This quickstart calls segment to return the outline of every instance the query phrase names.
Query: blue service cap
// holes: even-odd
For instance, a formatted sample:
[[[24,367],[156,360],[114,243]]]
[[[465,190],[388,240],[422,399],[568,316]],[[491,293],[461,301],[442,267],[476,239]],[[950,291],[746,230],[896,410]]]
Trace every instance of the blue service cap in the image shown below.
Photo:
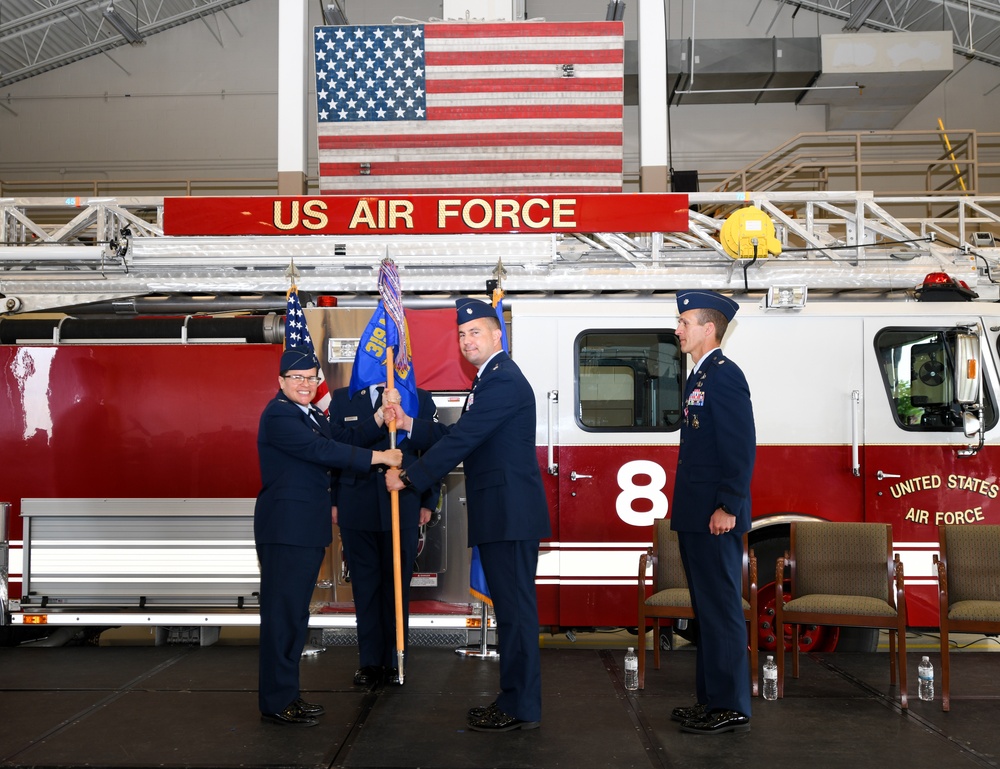
[[[279,373],[295,370],[306,370],[315,368],[319,369],[319,363],[316,357],[311,351],[306,348],[300,347],[293,347],[285,350],[281,355],[279,367]]]
[[[457,324],[460,325],[473,320],[481,318],[497,318],[496,311],[492,305],[483,301],[465,297],[456,300],[457,318]]]
[[[689,310],[700,309],[711,309],[720,312],[728,321],[732,320],[739,308],[738,303],[731,299],[717,292],[709,290],[688,290],[684,291],[678,291],[676,296],[678,311],[682,313]]]

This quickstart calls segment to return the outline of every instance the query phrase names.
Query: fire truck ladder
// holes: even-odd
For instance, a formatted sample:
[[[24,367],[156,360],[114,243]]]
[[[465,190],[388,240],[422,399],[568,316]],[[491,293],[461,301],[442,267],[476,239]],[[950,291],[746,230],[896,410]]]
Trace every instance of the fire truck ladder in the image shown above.
[[[289,264],[294,258],[300,292],[369,299],[375,290],[379,260],[389,256],[397,263],[408,302],[419,302],[422,296],[480,292],[500,259],[508,272],[503,285],[509,296],[544,293],[660,292],[699,286],[738,292],[764,290],[775,285],[806,285],[811,290],[911,291],[928,272],[943,271],[978,291],[982,298],[998,298],[992,274],[1000,275],[1000,197],[944,196],[880,197],[868,192],[806,192],[714,193],[690,193],[689,231],[678,233],[605,233],[420,236],[260,236],[180,237],[163,235],[163,198],[44,199],[0,199],[0,314],[94,308],[106,303],[132,313],[139,297],[225,297],[228,310],[282,308]],[[777,248],[733,256],[721,236],[729,216],[753,204],[773,223]]]

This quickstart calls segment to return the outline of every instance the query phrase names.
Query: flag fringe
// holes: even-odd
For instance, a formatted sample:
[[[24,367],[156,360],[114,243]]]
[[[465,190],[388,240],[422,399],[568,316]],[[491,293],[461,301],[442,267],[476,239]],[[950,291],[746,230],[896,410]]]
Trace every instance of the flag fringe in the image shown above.
[[[470,587],[470,594],[476,599],[492,607],[493,605],[492,599],[488,596]]]

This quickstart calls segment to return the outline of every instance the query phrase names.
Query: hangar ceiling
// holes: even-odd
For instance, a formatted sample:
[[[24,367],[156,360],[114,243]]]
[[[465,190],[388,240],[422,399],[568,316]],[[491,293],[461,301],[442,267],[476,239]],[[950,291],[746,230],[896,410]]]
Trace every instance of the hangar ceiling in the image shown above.
[[[854,31],[862,27],[883,32],[915,32],[948,31],[952,33],[954,51],[971,59],[977,59],[1000,67],[1000,4],[995,0],[771,0],[777,7],[775,14],[802,9],[845,20],[844,32]]]
[[[80,0],[0,0],[0,86],[5,86],[97,54],[108,54],[116,48],[129,44],[140,45],[149,36],[191,21],[202,20],[222,44],[214,15],[248,0]],[[117,13],[108,13],[112,7]]]
[[[770,32],[779,16],[807,10],[844,21],[844,32],[947,32],[956,53],[1000,67],[1000,0],[756,0],[753,14],[761,20],[771,13],[771,21],[760,38],[738,41],[670,41],[667,59],[695,44],[711,64],[698,73],[699,85],[693,89],[681,60],[666,63],[673,76],[671,102],[677,104],[789,101],[828,104],[831,111],[830,128],[890,128],[948,73],[942,71],[911,75],[907,82],[867,74],[868,102],[881,104],[881,114],[859,112],[854,95],[848,90],[838,94],[835,89],[844,87],[836,75],[826,75],[804,60],[817,58],[818,40],[782,38],[780,53]],[[0,86],[5,86],[97,54],[113,57],[113,49],[126,45],[142,45],[145,37],[199,19],[222,42],[219,13],[249,0],[0,0]],[[626,100],[634,104],[634,83],[637,67],[633,41],[627,41]],[[779,65],[771,66],[772,51],[788,57]],[[700,92],[707,88],[718,91],[715,96]],[[763,66],[752,66],[755,59],[766,61]],[[802,87],[813,92],[804,97]]]

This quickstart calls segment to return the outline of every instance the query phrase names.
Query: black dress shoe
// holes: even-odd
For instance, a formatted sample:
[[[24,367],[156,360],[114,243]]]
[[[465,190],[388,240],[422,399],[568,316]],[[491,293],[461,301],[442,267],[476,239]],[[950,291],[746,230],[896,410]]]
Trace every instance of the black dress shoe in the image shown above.
[[[382,673],[382,668],[377,666],[366,666],[357,670],[354,675],[353,680],[354,685],[359,686],[372,687],[376,685],[381,681]]]
[[[703,734],[719,734],[729,732],[750,732],[750,717],[735,711],[725,710],[723,711],[714,711],[706,714],[703,718],[684,722],[681,726],[681,731],[690,733]]]
[[[693,706],[675,707],[671,713],[671,720],[677,721],[682,723],[688,721],[701,719],[705,714],[705,706],[700,703]]]
[[[395,668],[388,668],[385,672],[385,679],[388,684],[397,686],[402,685],[399,676],[399,670]]]
[[[299,709],[296,703],[292,703],[279,713],[261,713],[261,719],[265,721],[281,725],[301,727],[309,727],[318,725],[319,721]]]
[[[498,708],[494,708],[481,717],[477,718],[470,717],[468,721],[469,728],[475,731],[488,732],[503,732],[515,730],[527,730],[540,728],[540,721],[524,721],[508,714]]]
[[[302,714],[312,717],[325,714],[325,708],[319,704],[309,703],[299,698],[292,704],[297,707]]]
[[[467,713],[469,719],[480,719],[497,709],[497,703],[495,701],[487,706],[479,706],[470,708]]]

